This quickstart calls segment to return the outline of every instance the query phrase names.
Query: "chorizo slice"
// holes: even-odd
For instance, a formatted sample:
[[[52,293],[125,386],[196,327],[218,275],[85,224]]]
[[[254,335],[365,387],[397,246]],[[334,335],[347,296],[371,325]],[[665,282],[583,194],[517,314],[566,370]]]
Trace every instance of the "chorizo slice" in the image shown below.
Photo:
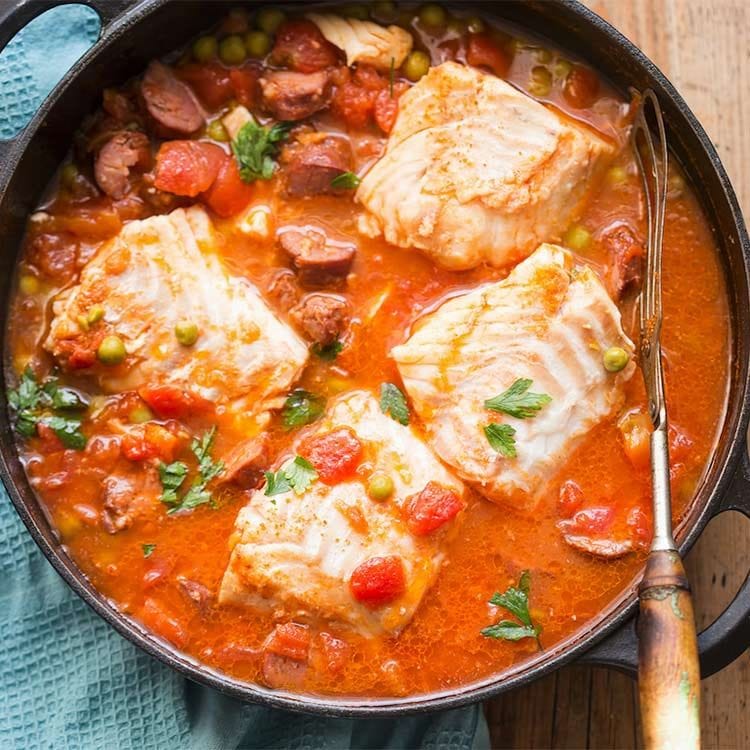
[[[265,109],[278,120],[289,121],[301,120],[312,115],[328,106],[331,100],[332,94],[330,75],[326,70],[312,73],[301,73],[290,71],[275,71],[267,74],[259,80]]]
[[[192,134],[204,125],[205,117],[190,87],[176,77],[168,67],[155,60],[149,65],[141,84],[141,93],[149,114],[161,125],[168,130],[183,134]]]
[[[258,436],[244,440],[236,445],[224,458],[225,469],[219,480],[222,484],[236,484],[248,489],[257,488],[262,482],[264,475],[263,471],[268,459],[268,447],[267,438],[265,433]]]
[[[309,286],[322,285],[333,279],[346,276],[349,272],[357,249],[354,243],[342,241],[334,241],[321,229],[311,227],[282,229],[278,234],[279,244],[291,259],[293,266],[298,272],[302,283]]]
[[[327,294],[313,293],[305,296],[290,312],[290,318],[309,339],[323,346],[330,345],[339,339],[345,330],[347,323],[347,303],[339,297]]]
[[[296,143],[286,149],[283,158],[285,165],[287,195],[294,197],[298,197],[322,194],[336,194],[341,191],[332,185],[333,180],[340,175],[351,170],[352,164],[352,150],[348,141],[340,137],[325,136]],[[323,134],[313,134],[318,136]]]
[[[135,168],[145,170],[150,166],[151,156],[149,140],[144,133],[136,131],[121,131],[114,134],[101,148],[96,158],[94,169],[94,175],[98,186],[104,193],[117,200],[122,199],[129,190],[131,170]]]

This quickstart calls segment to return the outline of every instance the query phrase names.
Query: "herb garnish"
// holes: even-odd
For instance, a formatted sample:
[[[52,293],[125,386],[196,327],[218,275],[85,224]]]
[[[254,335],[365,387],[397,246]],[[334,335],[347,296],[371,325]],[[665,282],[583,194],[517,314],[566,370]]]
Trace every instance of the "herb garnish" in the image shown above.
[[[268,180],[272,178],[276,164],[274,158],[278,152],[278,144],[287,138],[293,123],[277,123],[270,127],[261,126],[251,119],[240,130],[232,143],[232,149],[238,164],[241,179],[245,182],[252,182],[259,179]]]
[[[395,58],[391,57],[389,69],[389,97],[393,99],[394,87]]]
[[[329,344],[322,345],[316,342],[316,343],[312,345],[311,350],[314,354],[324,361],[334,361],[337,357],[339,353],[343,350],[344,346],[343,342],[337,340]]]
[[[541,627],[533,623],[529,610],[530,575],[528,571],[523,571],[519,580],[518,587],[511,586],[502,594],[496,592],[488,602],[495,606],[502,607],[521,621],[503,620],[482,630],[481,635],[491,638],[512,641],[516,641],[529,637],[535,639],[541,650],[541,644],[539,638]]]
[[[161,501],[170,506],[169,515],[178,511],[192,509],[200,505],[212,502],[212,495],[205,487],[225,469],[222,461],[214,461],[210,455],[216,432],[215,425],[199,439],[194,438],[191,444],[191,450],[198,461],[198,468],[199,476],[194,479],[192,484],[186,493],[179,499],[177,494],[185,479],[189,468],[184,462],[178,461],[168,464],[161,463],[158,468],[159,474],[163,489]]]
[[[409,425],[409,411],[406,399],[402,391],[394,383],[382,383],[380,391],[380,407],[382,412],[389,415],[396,421],[403,425]]]
[[[508,458],[514,458],[517,454],[516,449],[515,434],[516,430],[511,426],[506,424],[492,423],[483,427],[484,432],[491,447],[497,452]]]
[[[157,545],[153,543],[146,543],[141,545],[142,549],[143,557],[146,558],[150,557]]]
[[[265,496],[272,496],[288,492],[291,488],[297,494],[301,494],[306,491],[311,484],[318,476],[317,472],[310,462],[300,456],[296,456],[293,460],[287,462],[275,474],[271,472],[265,472],[266,481]]]
[[[321,416],[325,407],[325,399],[317,394],[301,389],[297,389],[288,396],[282,410],[282,420],[284,427],[288,430],[312,423]]]
[[[15,428],[20,435],[29,438],[37,434],[37,425],[41,423],[51,429],[65,447],[80,450],[85,447],[87,440],[81,429],[81,416],[70,413],[84,411],[88,406],[88,402],[73,389],[59,386],[56,378],[50,377],[40,384],[31,368],[27,367],[21,376],[18,388],[8,392],[8,401],[13,413],[13,420]]]
[[[551,397],[546,394],[531,393],[527,390],[531,387],[533,380],[522,378],[516,380],[507,390],[495,397],[484,402],[485,408],[520,419],[532,418],[547,404],[551,401]]]
[[[331,182],[331,187],[335,189],[354,189],[358,187],[361,182],[361,178],[351,171],[347,171],[340,174],[333,178]]]

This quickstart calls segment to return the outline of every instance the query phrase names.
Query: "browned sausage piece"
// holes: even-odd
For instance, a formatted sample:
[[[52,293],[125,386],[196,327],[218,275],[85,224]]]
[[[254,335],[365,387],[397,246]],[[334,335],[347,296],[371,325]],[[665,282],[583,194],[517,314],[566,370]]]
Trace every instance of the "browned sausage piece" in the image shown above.
[[[338,297],[326,294],[314,293],[305,296],[302,300],[290,313],[290,317],[307,337],[322,346],[332,344],[340,338],[347,324],[347,306],[345,301]]]
[[[307,196],[340,192],[330,184],[335,178],[343,173],[351,170],[352,162],[352,151],[348,141],[340,137],[325,136],[320,139],[302,143],[296,143],[285,150],[285,170],[287,182],[287,192],[291,197]]]
[[[265,108],[278,120],[293,121],[303,119],[327,107],[331,100],[330,74],[325,70],[307,74],[288,71],[278,71],[268,73],[259,79]]]
[[[291,258],[294,268],[299,272],[301,282],[307,286],[324,285],[333,278],[346,276],[350,269],[356,252],[356,246],[349,242],[331,240],[323,231],[312,227],[283,229],[278,235],[280,245]]]
[[[603,235],[602,242],[610,254],[613,264],[613,269],[611,279],[611,286],[615,296],[620,299],[628,290],[638,291],[641,287],[643,274],[643,263],[645,251],[643,243],[639,241],[632,230],[624,224],[619,224]]]
[[[107,532],[112,534],[130,527],[138,518],[144,514],[154,501],[156,494],[155,483],[150,473],[142,477],[136,478],[115,474],[108,477],[102,482],[103,492],[103,501],[102,524]]]
[[[294,273],[286,269],[281,269],[273,274],[267,287],[267,294],[276,301],[279,307],[283,310],[288,311],[296,304],[299,298],[300,292]]]
[[[97,156],[94,169],[94,173],[97,184],[103,192],[115,199],[120,199],[128,192],[130,171],[134,166],[144,170],[150,166],[151,156],[149,140],[145,134],[137,131],[121,131],[112,136],[103,146]]]
[[[183,134],[191,134],[203,126],[205,118],[195,97],[188,85],[178,79],[169,68],[158,61],[154,61],[149,66],[141,83],[141,92],[149,114],[160,124],[170,131]]]
[[[245,440],[236,445],[224,458],[225,469],[220,478],[220,483],[232,483],[251,490],[259,486],[264,476],[263,472],[267,462],[267,439],[265,433],[256,437]]]

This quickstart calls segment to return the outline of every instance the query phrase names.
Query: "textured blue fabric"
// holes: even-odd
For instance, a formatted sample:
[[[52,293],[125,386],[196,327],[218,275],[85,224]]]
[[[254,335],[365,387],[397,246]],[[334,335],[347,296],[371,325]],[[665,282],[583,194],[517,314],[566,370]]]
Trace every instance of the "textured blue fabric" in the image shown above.
[[[346,748],[433,748],[437,750],[464,750],[489,747],[486,723],[479,706],[429,716],[376,721],[326,720],[243,704],[185,680],[120,637],[66,587],[25,532],[4,491],[0,491],[0,748],[93,748],[146,750],[150,748],[294,748],[316,750]],[[0,138],[9,138],[24,125],[45,95],[72,62],[97,38],[99,25],[95,13],[80,6],[69,6],[51,11],[33,22],[7,46],[0,58]]]

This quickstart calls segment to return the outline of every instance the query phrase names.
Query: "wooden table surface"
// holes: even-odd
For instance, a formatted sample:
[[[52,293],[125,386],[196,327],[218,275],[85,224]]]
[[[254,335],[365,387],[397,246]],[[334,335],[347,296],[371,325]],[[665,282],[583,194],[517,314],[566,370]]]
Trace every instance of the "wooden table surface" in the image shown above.
[[[750,0],[585,0],[587,4],[637,44],[676,85],[718,148],[747,217],[750,217],[750,46],[747,41],[750,24]],[[637,692],[630,678],[607,670],[569,667],[528,687],[496,698],[486,707],[494,748],[531,748],[641,748],[637,717]],[[688,570],[695,592],[699,629],[709,624],[734,594],[750,567],[750,522],[733,512],[713,521],[688,557]],[[706,750],[744,750],[750,747],[750,652],[746,652],[735,664],[703,682],[703,740]]]

